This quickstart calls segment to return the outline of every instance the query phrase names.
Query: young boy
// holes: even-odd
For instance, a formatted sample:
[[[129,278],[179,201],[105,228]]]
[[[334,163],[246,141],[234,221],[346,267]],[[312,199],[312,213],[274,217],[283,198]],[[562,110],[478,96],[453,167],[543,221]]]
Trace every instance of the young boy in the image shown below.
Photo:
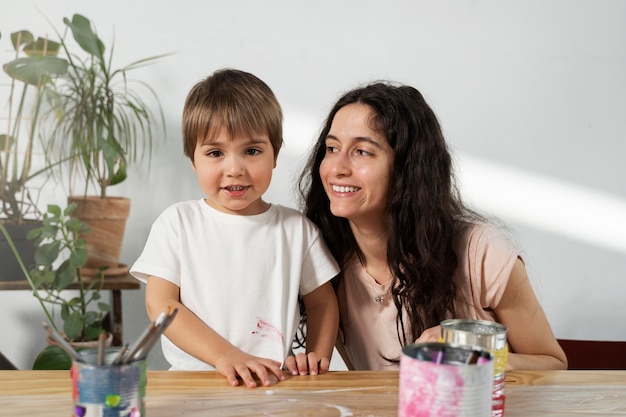
[[[169,307],[177,307],[179,312],[162,339],[162,348],[166,359],[175,370],[216,369],[235,387],[239,378],[250,387],[256,387],[255,376],[267,387],[272,373],[278,380],[285,379],[281,369],[283,365],[293,374],[322,373],[328,370],[338,327],[338,306],[330,281],[340,271],[315,226],[296,210],[266,202],[261,198],[268,188],[282,142],[282,110],[271,89],[253,74],[225,68],[196,84],[188,94],[183,111],[184,154],[189,158],[205,198],[177,203],[166,209],[155,221],[142,254],[131,269],[132,275],[146,283],[146,304],[148,315],[152,320]],[[291,346],[299,321],[298,294],[303,297],[307,315],[307,352],[290,357]]]

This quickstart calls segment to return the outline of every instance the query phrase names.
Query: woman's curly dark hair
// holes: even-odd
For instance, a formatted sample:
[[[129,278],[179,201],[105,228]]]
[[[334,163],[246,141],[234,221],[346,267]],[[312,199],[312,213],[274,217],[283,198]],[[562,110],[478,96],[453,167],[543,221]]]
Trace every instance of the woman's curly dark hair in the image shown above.
[[[435,114],[425,101],[421,93],[413,87],[385,82],[377,82],[349,91],[341,97],[330,112],[309,157],[307,164],[297,181],[303,211],[320,229],[332,253],[342,266],[361,254],[347,219],[336,217],[331,213],[329,202],[318,171],[326,152],[325,142],[335,115],[342,107],[354,103],[365,104],[371,108],[370,128],[384,135],[394,151],[393,171],[389,184],[389,197],[387,215],[389,236],[387,252],[387,262],[397,284],[392,292],[394,304],[398,310],[397,321],[398,338],[403,346],[410,343],[426,329],[437,325],[444,319],[454,316],[456,288],[453,276],[458,263],[455,249],[459,238],[464,232],[469,221],[477,219],[479,215],[463,205],[455,181],[452,158]],[[403,308],[410,323],[403,323]]]

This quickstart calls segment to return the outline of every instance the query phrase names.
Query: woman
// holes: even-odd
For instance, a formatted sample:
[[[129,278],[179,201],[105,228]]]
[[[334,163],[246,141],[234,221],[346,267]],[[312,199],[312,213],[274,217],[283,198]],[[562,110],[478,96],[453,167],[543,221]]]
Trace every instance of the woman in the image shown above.
[[[299,181],[299,186],[305,212],[320,228],[342,271],[335,284],[340,307],[340,337],[338,349],[349,369],[391,369],[397,367],[403,346],[413,342],[437,341],[440,333],[439,322],[449,318],[464,318],[496,321],[508,327],[509,355],[507,369],[567,369],[567,360],[555,337],[533,290],[520,254],[503,233],[464,205],[455,185],[452,160],[436,116],[417,90],[409,86],[380,82],[352,90],[341,97],[331,111]]]

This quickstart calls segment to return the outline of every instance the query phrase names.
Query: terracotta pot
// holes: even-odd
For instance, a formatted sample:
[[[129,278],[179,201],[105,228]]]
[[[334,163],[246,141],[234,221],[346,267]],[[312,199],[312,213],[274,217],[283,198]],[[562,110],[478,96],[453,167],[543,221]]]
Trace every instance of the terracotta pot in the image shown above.
[[[86,241],[88,253],[88,259],[83,272],[87,275],[92,275],[97,272],[99,268],[105,266],[109,268],[104,275],[117,275],[126,273],[128,268],[119,261],[126,223],[130,210],[130,198],[112,197],[102,198],[93,196],[81,197],[68,197],[68,203],[74,202],[78,205],[72,215],[84,222],[91,231],[80,236]]]

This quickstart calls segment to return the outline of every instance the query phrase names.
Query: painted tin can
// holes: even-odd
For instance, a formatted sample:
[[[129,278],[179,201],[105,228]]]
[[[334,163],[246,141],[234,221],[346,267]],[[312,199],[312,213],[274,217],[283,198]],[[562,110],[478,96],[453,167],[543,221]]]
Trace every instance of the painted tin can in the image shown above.
[[[491,400],[493,365],[493,357],[487,349],[443,343],[423,343],[409,345],[404,348],[400,361],[398,417],[432,417],[436,416],[479,417],[489,417],[491,410]]]
[[[73,406],[72,417],[145,417],[145,409],[146,369],[147,365],[145,360],[113,365],[114,360],[118,355],[120,348],[106,348],[103,365],[97,365],[98,349],[86,349],[79,352],[84,361],[74,361],[71,369]]]

